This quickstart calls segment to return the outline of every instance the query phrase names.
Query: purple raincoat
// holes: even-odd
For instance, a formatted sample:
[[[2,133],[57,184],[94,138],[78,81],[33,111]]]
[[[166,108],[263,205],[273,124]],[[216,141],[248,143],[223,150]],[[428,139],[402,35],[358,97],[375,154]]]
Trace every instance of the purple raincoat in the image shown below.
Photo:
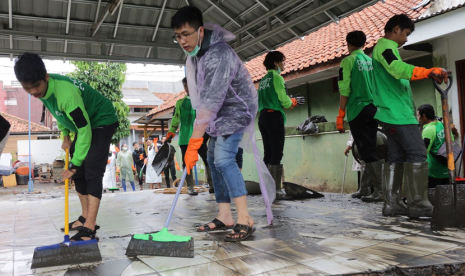
[[[204,29],[212,31],[209,40],[209,47],[201,57],[188,57],[186,63],[186,73],[192,105],[196,112],[196,119],[193,126],[209,124],[206,131],[212,137],[224,136],[239,133],[245,133],[241,146],[248,152],[253,151],[258,171],[260,185],[265,202],[267,211],[268,223],[272,224],[273,217],[271,211],[271,206],[276,196],[276,189],[274,181],[262,160],[260,152],[256,146],[255,139],[254,121],[258,110],[258,95],[249,73],[242,61],[227,42],[235,39],[235,35],[215,24],[206,24]],[[208,43],[206,35],[203,43]]]

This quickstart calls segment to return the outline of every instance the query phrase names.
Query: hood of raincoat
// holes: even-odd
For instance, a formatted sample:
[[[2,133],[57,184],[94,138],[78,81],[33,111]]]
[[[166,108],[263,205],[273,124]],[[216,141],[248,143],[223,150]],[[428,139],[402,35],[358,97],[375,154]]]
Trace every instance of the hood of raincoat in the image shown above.
[[[197,115],[194,125],[199,124],[208,124],[207,133],[214,137],[235,134],[233,133],[245,132],[247,126],[252,123],[257,111],[258,105],[258,96],[249,73],[242,61],[227,42],[235,39],[235,35],[217,25],[208,23],[204,26],[206,30],[201,49],[196,57],[188,57],[186,63],[186,75],[189,87],[192,105],[195,110]]]

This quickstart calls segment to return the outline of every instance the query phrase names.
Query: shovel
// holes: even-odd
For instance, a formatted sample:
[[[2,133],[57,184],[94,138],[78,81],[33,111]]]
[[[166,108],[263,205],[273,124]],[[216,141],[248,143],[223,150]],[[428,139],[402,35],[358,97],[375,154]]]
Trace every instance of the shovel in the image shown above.
[[[465,227],[465,184],[457,184],[456,181],[454,157],[452,147],[451,131],[448,102],[448,93],[452,85],[453,80],[451,73],[448,73],[448,77],[449,81],[446,88],[442,89],[439,84],[434,79],[433,82],[435,87],[441,95],[446,147],[448,158],[449,185],[438,185],[436,188],[428,190],[428,197],[433,206],[433,212],[431,224],[431,230],[443,230],[450,227],[455,228],[460,228]]]

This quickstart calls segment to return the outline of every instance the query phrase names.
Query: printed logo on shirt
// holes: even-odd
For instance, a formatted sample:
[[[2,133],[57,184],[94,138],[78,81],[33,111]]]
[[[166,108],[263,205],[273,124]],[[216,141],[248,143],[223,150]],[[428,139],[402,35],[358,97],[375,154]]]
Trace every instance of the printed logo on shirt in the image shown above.
[[[56,116],[61,117],[59,116],[63,116],[65,115],[61,112],[57,110],[55,112]]]
[[[261,81],[259,86],[259,90],[262,89],[270,88],[270,82],[272,79],[270,78],[266,78],[268,79],[265,79]]]
[[[443,128],[441,131],[437,133],[437,137],[440,142],[442,142],[445,138],[445,133]]]
[[[359,71],[369,71],[373,70],[372,62],[371,60],[365,61],[367,60],[357,60],[357,63]]]
[[[70,77],[69,79],[72,81],[75,86],[76,87],[82,91],[84,91],[85,88],[83,87],[83,83],[77,80]]]

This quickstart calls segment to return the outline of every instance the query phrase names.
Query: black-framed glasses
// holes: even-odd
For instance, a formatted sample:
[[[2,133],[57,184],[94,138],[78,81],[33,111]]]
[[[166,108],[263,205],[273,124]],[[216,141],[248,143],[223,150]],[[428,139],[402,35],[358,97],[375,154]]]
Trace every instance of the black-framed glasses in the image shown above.
[[[173,42],[175,43],[179,43],[179,41],[184,40],[185,40],[200,29],[200,26],[199,28],[190,33],[186,34],[176,34],[172,36]]]

